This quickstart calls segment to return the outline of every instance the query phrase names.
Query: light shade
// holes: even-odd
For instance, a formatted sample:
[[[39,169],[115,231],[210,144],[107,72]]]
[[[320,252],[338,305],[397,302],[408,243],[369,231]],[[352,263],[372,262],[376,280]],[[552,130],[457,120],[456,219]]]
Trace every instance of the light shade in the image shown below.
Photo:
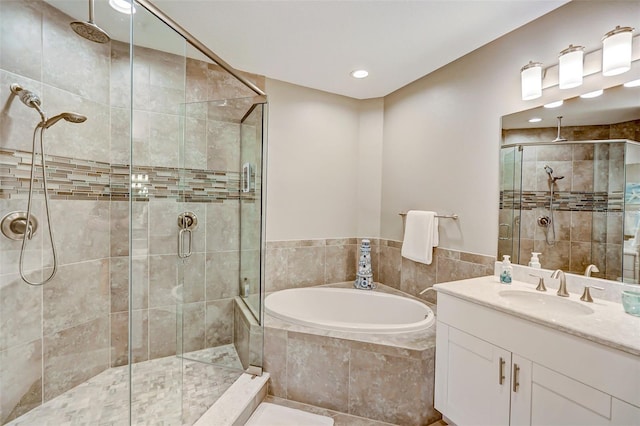
[[[136,12],[136,10],[132,3],[132,0],[109,0],[109,4],[112,8],[121,13],[128,14],[132,14]]]
[[[612,76],[624,73],[629,70],[631,66],[632,48],[632,34],[634,29],[630,27],[623,27],[617,26],[615,29],[607,33],[602,39],[603,45],[603,51],[602,74],[605,76]]]
[[[587,99],[589,99],[601,96],[604,92],[603,89],[598,89],[600,90],[597,90],[580,95],[580,98]]]
[[[640,79],[636,79],[625,83],[623,85],[624,87],[631,88],[640,87]]]
[[[542,95],[542,63],[530,61],[528,64],[521,68],[521,80],[522,100],[530,100],[538,98]]]
[[[543,105],[544,108],[555,108],[559,107],[563,105],[563,100],[560,100],[556,101]]]
[[[559,89],[570,89],[581,85],[583,81],[583,67],[584,47],[571,45],[567,48],[560,52],[559,59]]]

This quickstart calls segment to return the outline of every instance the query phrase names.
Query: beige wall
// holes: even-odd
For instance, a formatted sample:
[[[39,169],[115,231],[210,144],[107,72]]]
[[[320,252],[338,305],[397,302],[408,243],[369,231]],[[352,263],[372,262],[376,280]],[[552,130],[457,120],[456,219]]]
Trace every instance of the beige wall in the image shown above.
[[[267,79],[266,90],[269,95],[268,159],[267,176],[267,241],[352,237],[365,233],[369,236],[377,236],[379,227],[381,155],[382,137],[382,100],[361,101],[275,80]],[[359,176],[370,180],[369,186]]]
[[[402,222],[396,213],[410,209],[423,209],[459,213],[460,221],[444,220],[440,222],[440,247],[494,255],[497,245],[500,117],[509,113],[538,106],[557,97],[566,98],[600,87],[606,87],[632,79],[630,74],[637,73],[638,62],[630,73],[617,77],[604,78],[599,75],[586,78],[583,87],[560,92],[557,88],[546,89],[543,98],[523,103],[520,99],[519,69],[530,60],[539,60],[549,65],[557,64],[557,53],[571,43],[587,45],[588,51],[599,48],[602,35],[617,25],[635,25],[640,14],[640,2],[578,2],[570,3],[436,71],[386,97],[384,101],[384,139],[382,177],[381,238],[400,239],[402,235]]]

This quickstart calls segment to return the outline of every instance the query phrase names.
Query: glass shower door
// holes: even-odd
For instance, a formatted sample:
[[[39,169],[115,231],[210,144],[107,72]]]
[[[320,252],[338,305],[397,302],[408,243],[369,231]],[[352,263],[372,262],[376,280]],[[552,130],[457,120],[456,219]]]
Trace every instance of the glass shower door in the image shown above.
[[[248,287],[252,293],[252,298],[260,300],[261,235],[262,105],[253,106],[253,98],[240,98],[182,104],[182,119],[180,187],[177,216],[174,224],[177,250],[176,258],[178,291],[177,312],[177,352],[183,363],[183,388],[207,388],[207,401],[200,401],[204,405],[210,405],[251,365],[261,365],[262,330],[242,300]],[[183,405],[184,416],[190,415],[191,406]],[[192,399],[184,394],[184,404],[193,404]]]

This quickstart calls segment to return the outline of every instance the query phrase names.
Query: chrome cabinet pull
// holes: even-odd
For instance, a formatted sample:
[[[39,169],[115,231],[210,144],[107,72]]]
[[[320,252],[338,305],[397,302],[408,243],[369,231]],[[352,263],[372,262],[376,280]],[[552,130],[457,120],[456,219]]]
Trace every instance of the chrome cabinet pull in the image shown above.
[[[500,357],[499,376],[499,383],[501,386],[504,382],[505,377],[504,372],[505,360],[501,357]]]
[[[514,363],[513,386],[513,391],[514,393],[517,392],[519,385],[519,380],[518,376],[519,376],[520,367],[518,365]]]

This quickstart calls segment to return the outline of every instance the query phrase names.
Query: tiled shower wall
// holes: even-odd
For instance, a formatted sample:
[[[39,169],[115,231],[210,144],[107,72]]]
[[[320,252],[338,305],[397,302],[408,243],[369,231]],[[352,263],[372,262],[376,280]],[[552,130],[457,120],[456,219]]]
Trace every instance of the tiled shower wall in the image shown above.
[[[266,268],[266,292],[285,289],[343,282],[355,280],[356,276],[360,239],[355,238],[327,239],[280,241],[267,241]],[[435,248],[432,265],[421,264],[401,257],[402,242],[383,239],[371,239],[371,251],[374,280],[414,296],[435,302],[435,292],[429,292],[419,296],[419,292],[438,283],[493,274],[495,257],[475,254],[439,248]]]
[[[500,237],[507,237],[511,230],[514,243],[520,241],[519,252],[513,253],[511,239],[499,240],[499,259],[505,254],[511,254],[518,263],[527,265],[532,252],[540,252],[542,267],[548,269],[558,269],[581,274],[589,264],[595,263],[601,271],[592,275],[615,280],[622,276],[622,255],[624,215],[623,211],[625,174],[625,143],[609,143],[604,144],[563,144],[525,147],[522,156],[522,163],[510,161],[508,150],[502,150],[502,171],[500,221]],[[640,140],[640,119],[611,125],[566,127],[562,129],[561,135],[571,141],[621,139]],[[548,164],[554,171],[554,176],[565,176],[554,185],[554,214],[556,236],[554,245],[547,244],[544,228],[537,225],[537,217],[549,214],[549,199],[550,189],[547,175],[543,168]],[[547,141],[554,140],[558,130],[554,128],[536,129],[512,129],[503,131],[503,140],[505,144]],[[522,193],[517,185],[522,172]]]
[[[233,330],[233,297],[238,294],[238,187],[239,175],[238,122],[218,114],[216,105],[190,104],[181,112],[180,103],[251,95],[215,65],[145,48],[134,49],[133,172],[141,185],[133,189],[132,249],[129,253],[128,232],[130,90],[128,45],[116,41],[102,45],[79,38],[68,26],[72,19],[42,1],[0,1],[0,97],[4,106],[0,113],[0,214],[26,209],[26,193],[29,171],[32,133],[39,115],[10,94],[9,85],[16,82],[41,96],[43,109],[52,116],[62,111],[74,111],[89,117],[82,125],[60,122],[45,132],[45,145],[48,154],[52,218],[59,258],[59,270],[53,281],[39,288],[24,284],[16,271],[21,242],[0,237],[0,425],[71,388],[107,368],[127,363],[128,255],[133,256],[133,362],[231,342]],[[35,211],[42,229],[29,244],[25,265],[32,279],[48,275],[52,262],[47,238],[41,186],[37,185]],[[200,225],[194,236],[194,252],[183,269],[176,262],[177,215],[186,209],[197,213]],[[184,339],[177,341],[177,313],[183,317]],[[180,144],[183,128],[187,134],[184,150]],[[263,88],[263,78],[247,76]],[[193,191],[182,191],[185,181]]]

